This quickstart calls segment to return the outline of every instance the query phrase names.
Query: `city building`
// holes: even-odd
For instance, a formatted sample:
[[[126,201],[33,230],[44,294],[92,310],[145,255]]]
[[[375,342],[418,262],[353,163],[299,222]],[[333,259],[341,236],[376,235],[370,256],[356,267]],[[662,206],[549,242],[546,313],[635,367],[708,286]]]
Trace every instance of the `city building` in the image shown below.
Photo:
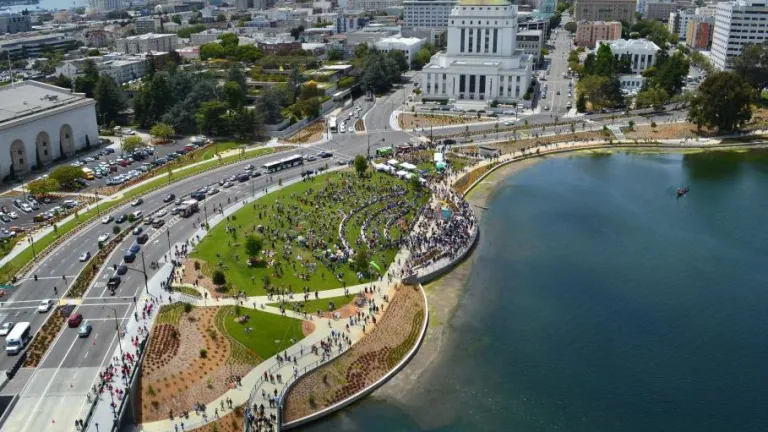
[[[577,30],[574,39],[576,45],[590,48],[594,48],[597,40],[614,40],[621,39],[622,33],[622,26],[620,22],[616,21],[607,22],[601,21],[579,21],[577,24]]]
[[[63,75],[73,80],[82,74],[84,70],[86,60],[94,61],[100,74],[110,75],[117,84],[123,84],[130,81],[144,77],[147,72],[147,64],[150,59],[148,54],[127,55],[120,53],[114,53],[99,57],[90,57],[86,59],[67,60],[58,65],[55,72],[56,75]],[[168,53],[162,52],[154,52],[150,54],[157,67],[159,67],[168,59]]]
[[[714,18],[717,10],[717,8],[716,4],[712,4],[714,5],[709,5],[700,7],[696,7],[694,11],[697,16],[709,17]]]
[[[257,43],[258,49],[265,55],[288,54],[302,49],[302,43],[298,41],[286,41],[282,39],[276,38],[274,39],[268,39]]]
[[[686,45],[692,49],[701,50],[708,50],[711,44],[714,28],[714,17],[697,16],[696,18],[689,20],[688,25],[686,39]]]
[[[409,67],[411,64],[416,54],[423,46],[426,41],[425,39],[413,38],[408,38],[397,35],[398,36],[384,38],[375,43],[374,45],[378,50],[387,52],[395,50],[403,52],[407,60]]]
[[[590,21],[625,21],[630,23],[634,22],[634,15],[636,8],[636,0],[576,0],[574,6],[574,19],[577,21],[583,20]]]
[[[670,19],[670,14],[678,10],[678,5],[671,1],[664,1],[662,2],[657,1],[653,2],[647,2],[645,9],[644,18],[647,20],[656,20],[666,22]]]
[[[399,7],[403,5],[403,0],[347,0],[347,8],[353,10],[358,10],[375,11],[384,10],[395,7]]]
[[[114,40],[114,34],[111,32],[103,30],[93,30],[87,33],[89,47],[100,48],[110,46]]]
[[[541,30],[525,30],[516,32],[516,38],[517,48],[523,50],[524,54],[529,54],[535,63],[539,63],[543,59],[542,50],[544,47],[544,43],[545,35],[543,35]]]
[[[216,42],[221,34],[224,32],[214,29],[208,29],[201,32],[192,34],[190,36],[190,45],[202,45],[207,43]]]
[[[361,43],[365,43],[370,47],[380,40],[399,34],[399,28],[379,27],[364,27],[363,29],[347,32],[346,46],[349,51],[353,52],[355,46]]]
[[[557,3],[557,0],[535,0],[533,5],[535,9],[534,8],[533,14],[544,19],[548,19],[554,15]]]
[[[446,28],[448,24],[448,18],[452,9],[457,4],[456,0],[403,0],[404,12],[404,21],[406,27],[432,28]]]
[[[152,52],[169,52],[178,48],[178,36],[174,34],[161,34],[147,33],[116,40],[116,51],[128,54],[138,54]]]
[[[717,4],[713,37],[711,49],[711,56],[714,66],[722,70],[727,69],[730,58],[741,54],[743,47],[748,44],[757,44],[768,40],[768,6],[765,0],[739,0],[730,2],[721,2]]]
[[[122,0],[95,0],[91,2],[94,11],[105,12],[114,11],[118,11],[123,9]]]
[[[0,87],[0,145],[7,146],[6,150],[0,151],[0,179],[12,174],[24,174],[39,165],[46,165],[63,155],[68,156],[74,155],[77,150],[85,147],[87,142],[95,145],[98,141],[98,132],[95,108],[95,101],[71,90],[33,81],[25,81]]]
[[[436,47],[441,48],[445,48],[447,41],[447,32],[445,28],[441,29],[435,28],[420,28],[402,27],[401,31],[402,37],[413,37],[421,39],[425,39]]]
[[[629,57],[632,73],[641,73],[654,65],[657,59],[657,54],[660,49],[655,43],[644,39],[631,39],[629,40],[621,39],[609,41],[598,41],[597,46],[604,43],[610,47],[612,53],[617,60]]]
[[[13,33],[26,32],[31,30],[31,20],[29,15],[15,14],[6,14],[4,15],[0,15],[0,34]]]
[[[533,30],[541,30],[544,34],[548,34],[549,24],[549,19],[539,18],[535,18],[530,15],[532,14],[526,14],[523,18],[522,14],[519,14],[518,27],[518,31]]]
[[[511,102],[526,104],[525,97],[531,85],[532,58],[517,47],[517,6],[505,0],[461,0],[452,10],[449,18],[447,50],[433,56],[429,64],[424,66],[422,86],[425,98],[448,100],[456,105],[484,107],[495,101],[504,103]]]
[[[142,17],[134,20],[134,27],[137,34],[151,33],[155,32],[156,28],[155,18],[151,17]]]
[[[38,57],[45,51],[49,51],[53,52],[59,50],[66,52],[74,48],[76,44],[76,39],[61,33],[51,33],[53,34],[40,35],[4,40],[0,40],[0,53],[8,52],[12,60],[27,58],[34,58]]]
[[[689,10],[682,10],[678,12],[672,12],[669,16],[669,20],[667,26],[671,34],[677,34],[679,40],[683,41],[686,39],[687,27],[689,21],[697,16]]]

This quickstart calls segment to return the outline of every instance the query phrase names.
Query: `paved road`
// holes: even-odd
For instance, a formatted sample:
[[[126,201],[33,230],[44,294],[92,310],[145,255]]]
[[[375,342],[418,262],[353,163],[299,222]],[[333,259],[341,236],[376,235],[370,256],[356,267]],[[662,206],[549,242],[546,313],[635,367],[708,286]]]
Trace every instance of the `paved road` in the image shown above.
[[[141,256],[128,265],[129,269],[114,297],[106,289],[106,281],[114,272],[113,268],[123,263],[123,254],[135,240],[130,236],[117,247],[86,293],[82,302],[76,310],[94,325],[90,338],[78,338],[76,329],[65,329],[60,332],[38,368],[34,371],[24,370],[14,380],[27,380],[25,384],[13,382],[14,388],[22,388],[23,397],[13,410],[6,424],[21,432],[37,430],[44,426],[52,429],[69,430],[75,419],[84,416],[86,394],[115,348],[115,328],[134,316],[133,296],[140,297],[144,289],[144,278]],[[371,155],[380,146],[396,144],[408,139],[408,134],[391,130],[381,121],[382,130],[373,130],[368,134],[334,134],[328,142],[297,150],[301,154],[314,154],[321,151],[331,151],[334,159],[319,159],[299,167],[273,174],[269,185],[267,176],[257,177],[229,188],[221,188],[219,193],[206,198],[198,214],[187,219],[169,215],[164,216],[166,224],[159,229],[144,226],[150,238],[142,248],[149,278],[155,273],[149,266],[151,261],[163,262],[170,246],[181,243],[193,233],[197,220],[213,214],[212,209],[269,186],[283,180],[299,176],[302,171],[351,160],[356,154],[366,154],[370,146]],[[21,281],[8,300],[0,304],[0,320],[30,321],[35,332],[47,315],[34,312],[40,300],[54,297],[54,286],[60,296],[84,265],[76,258],[84,251],[97,252],[97,237],[104,233],[111,233],[113,224],[104,225],[97,220],[42,260],[33,272],[38,275],[38,280],[28,279]],[[144,197],[144,203],[137,208],[126,206],[112,210],[112,215],[139,209],[150,215],[160,209],[172,206],[163,202],[163,198],[172,191],[179,199],[205,185],[218,183],[222,179],[242,171],[247,164],[259,165],[287,156],[279,154],[243,161],[178,183]],[[372,109],[371,114],[388,118],[391,109],[398,107],[394,101],[388,104],[385,98]],[[7,369],[15,362],[16,358],[0,353],[0,371]],[[66,399],[74,403],[68,410],[61,407]]]

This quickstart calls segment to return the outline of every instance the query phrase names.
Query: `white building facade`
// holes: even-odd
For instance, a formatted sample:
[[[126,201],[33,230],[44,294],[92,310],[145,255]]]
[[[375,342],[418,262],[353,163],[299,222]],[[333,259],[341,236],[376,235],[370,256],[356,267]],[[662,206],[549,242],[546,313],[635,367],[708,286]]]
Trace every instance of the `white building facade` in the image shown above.
[[[88,144],[95,145],[99,142],[94,99],[86,98],[84,94],[73,93],[69,90],[33,81],[24,81],[0,88],[0,146],[0,179],[12,174],[22,174],[28,172],[37,165],[47,165],[62,156],[70,156]]]
[[[411,65],[416,54],[423,46],[426,41],[425,39],[413,38],[407,38],[399,36],[393,37],[389,37],[382,39],[374,44],[374,45],[378,50],[387,52],[396,50],[404,53],[409,65]]]
[[[728,69],[729,58],[740,55],[744,46],[750,44],[758,44],[768,40],[768,5],[765,0],[741,0],[732,2],[719,2],[717,6],[711,52],[711,58],[714,66],[721,70]]]
[[[178,48],[178,36],[174,34],[157,34],[149,33],[123,38],[116,41],[116,51],[128,54],[140,54],[152,52],[169,52]]]
[[[423,68],[423,83],[424,98],[447,99],[458,105],[473,104],[478,101],[485,106],[494,101],[505,103],[522,101],[531,83],[532,62],[530,56],[517,48],[517,7],[505,0],[462,0],[453,9],[449,17],[447,51],[433,56],[429,64]]]
[[[657,54],[660,49],[655,43],[644,39],[632,39],[628,40],[622,39],[607,41],[597,41],[595,53],[601,44],[607,44],[611,49],[612,53],[616,59],[629,58],[632,72],[636,74],[643,72],[655,64],[657,58]]]
[[[444,28],[448,26],[448,19],[453,8],[457,2],[456,0],[403,0],[404,12],[405,27],[431,28]]]

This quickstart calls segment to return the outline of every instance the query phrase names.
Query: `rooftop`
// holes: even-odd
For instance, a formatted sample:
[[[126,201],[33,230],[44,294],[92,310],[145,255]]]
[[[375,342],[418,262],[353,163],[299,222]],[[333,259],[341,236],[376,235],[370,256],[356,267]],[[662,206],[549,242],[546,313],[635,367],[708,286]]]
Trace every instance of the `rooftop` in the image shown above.
[[[609,45],[612,51],[615,50],[634,50],[657,51],[661,50],[655,43],[645,39],[632,39],[628,40],[624,39],[616,39],[618,40],[597,41],[596,47],[599,48],[600,44],[604,43]]]
[[[462,6],[508,6],[512,4],[512,3],[506,0],[460,0],[458,4]]]
[[[84,94],[71,93],[70,90],[33,81],[25,81],[0,87],[0,124],[21,117],[86,100]]]

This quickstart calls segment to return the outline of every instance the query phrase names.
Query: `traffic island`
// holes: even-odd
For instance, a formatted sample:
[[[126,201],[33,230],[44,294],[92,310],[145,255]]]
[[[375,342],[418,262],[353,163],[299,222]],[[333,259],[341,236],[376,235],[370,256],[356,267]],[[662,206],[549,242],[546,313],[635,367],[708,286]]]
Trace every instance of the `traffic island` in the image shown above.
[[[426,301],[420,286],[401,286],[394,289],[394,294],[391,301],[385,308],[383,315],[374,328],[350,349],[332,361],[300,377],[289,389],[284,400],[282,417],[284,426],[292,427],[319,418],[360,398],[372,391],[398,370],[406,356],[417,346],[425,329],[426,309]]]
[[[37,333],[36,333],[27,350],[27,356],[22,367],[38,367],[43,357],[55,340],[57,335],[62,329],[67,319],[76,306],[73,305],[64,305],[56,307],[54,311]]]

